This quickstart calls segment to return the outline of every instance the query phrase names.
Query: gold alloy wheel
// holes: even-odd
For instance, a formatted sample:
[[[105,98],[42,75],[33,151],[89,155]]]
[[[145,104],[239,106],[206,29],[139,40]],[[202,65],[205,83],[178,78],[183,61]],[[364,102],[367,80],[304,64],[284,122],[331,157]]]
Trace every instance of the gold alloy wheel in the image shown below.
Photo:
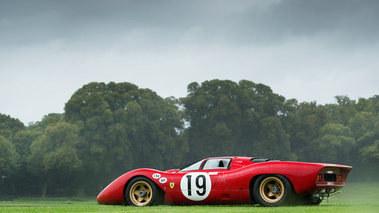
[[[261,196],[264,201],[271,204],[280,201],[284,195],[284,187],[283,183],[279,178],[275,177],[266,177],[261,183],[259,188],[259,192]]]
[[[144,206],[148,204],[151,201],[152,197],[152,189],[150,185],[147,182],[143,181],[137,181],[137,182],[133,184],[129,192],[129,196],[134,205],[139,206]]]

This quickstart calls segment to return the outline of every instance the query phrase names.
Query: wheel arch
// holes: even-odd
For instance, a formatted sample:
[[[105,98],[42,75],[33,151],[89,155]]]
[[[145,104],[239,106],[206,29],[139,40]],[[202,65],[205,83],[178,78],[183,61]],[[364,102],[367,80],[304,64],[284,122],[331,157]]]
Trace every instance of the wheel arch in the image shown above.
[[[154,184],[155,184],[158,189],[159,190],[160,190],[163,195],[164,198],[165,192],[157,183],[156,183],[150,178],[144,175],[136,175],[130,178],[127,181],[124,185],[123,190],[123,205],[128,205],[128,203],[126,201],[126,196],[125,198],[126,194],[125,196],[126,190],[127,188],[130,183],[131,182],[135,179],[141,177],[147,178],[148,179]]]

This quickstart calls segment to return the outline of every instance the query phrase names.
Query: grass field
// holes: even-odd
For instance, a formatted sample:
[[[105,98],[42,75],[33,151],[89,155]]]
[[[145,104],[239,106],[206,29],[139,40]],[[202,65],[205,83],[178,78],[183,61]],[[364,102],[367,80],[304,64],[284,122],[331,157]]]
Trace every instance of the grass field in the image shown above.
[[[215,212],[219,213],[236,212],[324,212],[379,212],[379,183],[347,183],[342,193],[330,198],[328,203],[326,199],[318,206],[297,206],[269,208],[256,205],[252,206],[247,205],[243,206],[165,206],[145,207],[115,206],[97,205],[95,198],[19,198],[12,201],[0,201],[0,212],[56,212],[143,212],[148,213],[155,212],[159,213],[174,212],[191,212],[202,213]]]

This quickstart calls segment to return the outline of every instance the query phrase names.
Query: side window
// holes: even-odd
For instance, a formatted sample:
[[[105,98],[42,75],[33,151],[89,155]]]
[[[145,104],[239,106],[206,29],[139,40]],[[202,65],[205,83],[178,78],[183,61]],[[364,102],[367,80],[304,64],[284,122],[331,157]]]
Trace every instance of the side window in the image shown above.
[[[227,169],[230,161],[230,159],[210,159],[206,161],[203,167],[203,170],[216,169]]]

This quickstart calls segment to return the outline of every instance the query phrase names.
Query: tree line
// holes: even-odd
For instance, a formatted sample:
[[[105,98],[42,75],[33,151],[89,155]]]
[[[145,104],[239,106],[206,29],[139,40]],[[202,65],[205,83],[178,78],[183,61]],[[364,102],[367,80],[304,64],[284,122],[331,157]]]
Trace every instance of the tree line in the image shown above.
[[[379,94],[367,99],[352,100],[345,96],[336,96],[336,104],[319,105],[315,102],[299,102],[294,99],[287,100],[282,96],[273,92],[269,86],[245,80],[237,82],[226,80],[213,80],[200,83],[194,82],[189,84],[187,96],[182,98],[169,97],[164,99],[151,89],[142,89],[131,83],[89,83],[76,91],[65,105],[63,114],[47,114],[42,120],[25,126],[19,120],[0,113],[0,196],[54,196],[95,195],[112,180],[129,170],[145,167],[163,170],[180,167],[187,163],[211,156],[252,156],[297,161],[337,163],[350,165],[354,167],[351,178],[362,181],[374,180],[379,173],[379,132],[377,114],[379,110]]]

